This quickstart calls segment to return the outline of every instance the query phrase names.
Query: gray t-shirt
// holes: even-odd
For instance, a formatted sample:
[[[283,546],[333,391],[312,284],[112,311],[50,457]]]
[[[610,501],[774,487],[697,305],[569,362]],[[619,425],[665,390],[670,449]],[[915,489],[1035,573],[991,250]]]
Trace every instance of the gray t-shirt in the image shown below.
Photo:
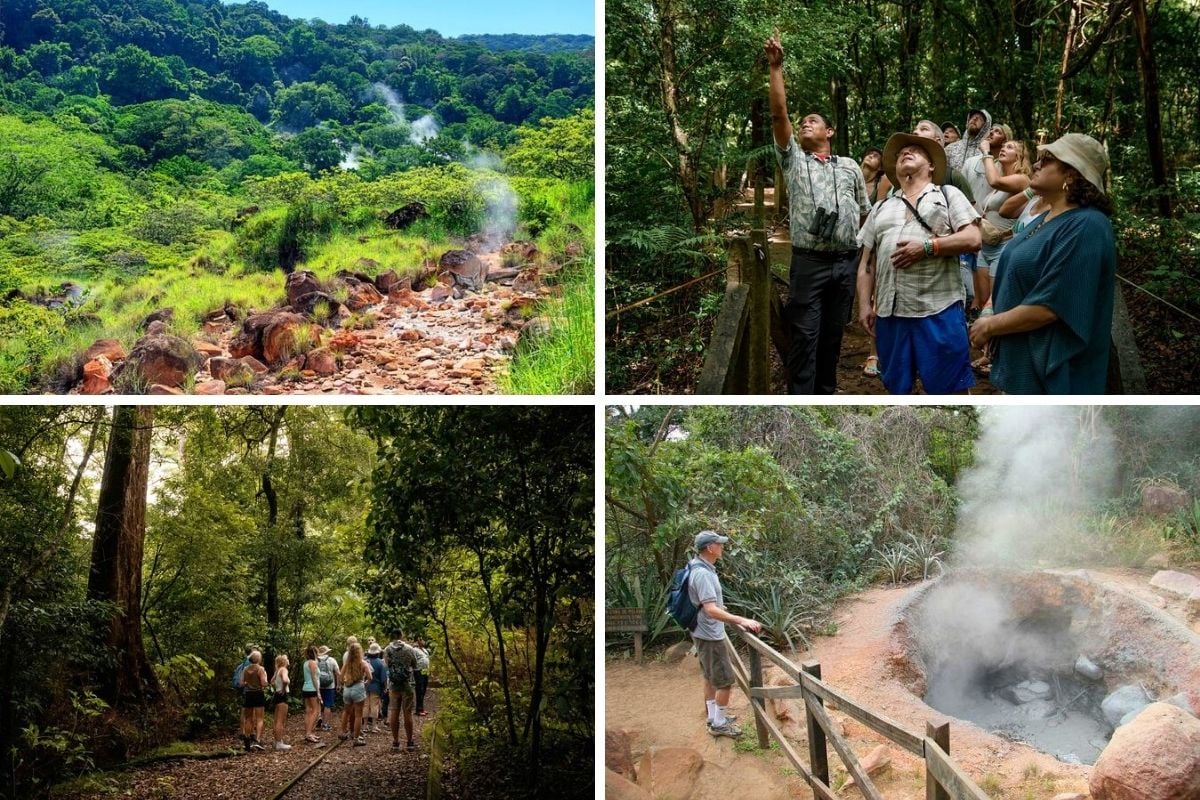
[[[697,619],[697,625],[692,634],[693,638],[714,641],[722,641],[725,637],[724,622],[713,619],[704,611],[703,604],[707,602],[714,602],[724,610],[722,587],[714,567],[699,557],[694,557],[690,563],[691,567],[688,590],[690,599],[700,608]]]

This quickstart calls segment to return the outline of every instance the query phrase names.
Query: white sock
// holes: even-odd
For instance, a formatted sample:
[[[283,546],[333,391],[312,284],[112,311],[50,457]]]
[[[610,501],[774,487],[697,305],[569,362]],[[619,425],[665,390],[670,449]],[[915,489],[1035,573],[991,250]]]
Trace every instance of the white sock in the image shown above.
[[[725,710],[725,708],[714,703],[714,718],[712,723],[714,727],[721,727],[727,724],[727,720]]]
[[[716,710],[717,706],[715,700],[706,700],[707,714],[707,722],[712,725],[716,715]]]

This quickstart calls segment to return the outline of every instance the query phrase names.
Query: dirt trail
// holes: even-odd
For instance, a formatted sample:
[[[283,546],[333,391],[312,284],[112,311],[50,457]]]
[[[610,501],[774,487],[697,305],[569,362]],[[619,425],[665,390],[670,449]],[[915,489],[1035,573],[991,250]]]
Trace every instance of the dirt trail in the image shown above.
[[[924,732],[925,723],[951,722],[951,753],[967,774],[993,798],[1050,798],[1059,793],[1086,792],[1090,766],[1065,764],[1022,743],[1010,741],[930,709],[892,674],[893,630],[901,605],[915,587],[874,588],[839,603],[835,611],[836,636],[816,638],[811,649],[791,655],[793,662],[819,661],[825,681],[855,700],[913,732]],[[807,796],[809,791],[796,776],[784,774],[789,764],[778,750],[738,752],[732,739],[713,739],[705,732],[703,702],[698,665],[689,655],[675,664],[660,660],[639,667],[626,660],[609,660],[606,669],[606,730],[628,730],[635,764],[650,747],[678,746],[695,748],[705,760],[694,797],[703,800],[732,796],[763,798]],[[887,744],[892,764],[875,778],[879,788],[887,798],[919,800],[924,797],[924,769],[921,762],[836,710],[832,718],[840,723],[860,760],[879,744]],[[1110,574],[1092,571],[1090,576],[1165,610],[1187,624],[1186,610],[1162,599],[1146,586],[1149,574],[1120,569]],[[731,707],[752,742],[754,725],[747,698],[735,689]],[[831,749],[830,761],[834,789],[845,784],[845,771]],[[798,752],[807,760],[807,746],[802,717],[795,740]],[[859,796],[852,788],[840,793],[845,797]]]

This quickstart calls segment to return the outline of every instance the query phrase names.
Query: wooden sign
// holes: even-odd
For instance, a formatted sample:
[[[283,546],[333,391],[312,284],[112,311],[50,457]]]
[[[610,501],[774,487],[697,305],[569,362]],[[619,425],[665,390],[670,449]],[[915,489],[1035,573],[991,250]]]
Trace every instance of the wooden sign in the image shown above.
[[[635,657],[638,664],[642,664],[642,633],[648,630],[645,620],[645,608],[605,608],[605,632],[632,632],[634,636]]]

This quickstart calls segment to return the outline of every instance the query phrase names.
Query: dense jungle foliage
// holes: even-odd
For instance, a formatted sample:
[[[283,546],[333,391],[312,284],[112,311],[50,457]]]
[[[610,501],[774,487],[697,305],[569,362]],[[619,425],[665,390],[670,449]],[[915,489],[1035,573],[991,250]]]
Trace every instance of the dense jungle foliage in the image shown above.
[[[432,643],[432,673],[438,680],[437,736],[450,750],[461,783],[476,797],[592,796],[594,610],[589,601],[594,572],[593,457],[594,425],[592,408],[370,408],[217,406],[133,408],[12,406],[0,408],[0,508],[8,521],[0,540],[0,798],[42,797],[53,783],[77,777],[87,796],[122,794],[124,772],[109,770],[140,754],[193,747],[190,740],[234,734],[240,702],[229,681],[247,643],[296,659],[308,643],[329,645],[339,654],[346,635],[386,637],[393,623]],[[150,453],[141,484],[142,520],[132,507],[118,515],[124,544],[117,559],[103,560],[96,543],[113,518],[103,498],[131,418]],[[431,516],[397,516],[395,502],[416,493],[443,500],[438,513],[457,514],[458,526],[447,527]],[[99,577],[127,567],[141,577],[130,597],[101,593]],[[137,633],[126,648],[112,646],[114,626]],[[472,476],[469,494],[446,490],[466,473]],[[569,786],[580,793],[542,792],[544,786]],[[140,664],[148,671],[130,685],[111,678],[135,677]],[[139,496],[136,479],[125,497]]]
[[[154,309],[174,304],[183,335],[199,326],[199,314],[228,302],[257,308],[280,293],[279,269],[301,264],[324,277],[368,257],[403,274],[452,247],[449,237],[478,233],[487,217],[488,198],[507,182],[518,199],[515,235],[536,241],[542,251],[566,266],[561,280],[569,286],[592,285],[594,43],[591,37],[478,36],[455,40],[405,26],[373,27],[358,17],[345,26],[289,19],[256,2],[229,5],[213,0],[129,0],[113,3],[66,0],[18,0],[0,5],[0,294],[0,392],[43,388],[57,364],[102,336],[130,341],[136,321]],[[384,227],[379,215],[413,201],[424,201],[432,217],[399,234]],[[15,297],[55,295],[68,280],[81,287],[83,302],[62,314]],[[583,258],[563,255],[570,240],[584,245]],[[575,304],[564,306],[573,317],[592,318]]]
[[[923,117],[964,127],[967,109],[982,106],[1026,141],[1046,142],[1067,131],[1088,133],[1105,144],[1111,159],[1120,263],[1118,284],[1126,296],[1152,393],[1195,392],[1196,375],[1175,368],[1176,363],[1198,363],[1200,352],[1191,344],[1200,334],[1200,287],[1197,255],[1200,229],[1200,58],[1195,44],[1200,33],[1200,10],[1189,0],[1106,0],[1096,3],[1019,0],[983,4],[941,0],[769,3],[756,0],[613,0],[606,5],[606,306],[610,312],[712,271],[724,261],[723,233],[752,226],[744,214],[729,213],[749,162],[761,157],[769,178],[774,169],[762,44],[774,29],[781,32],[789,112],[794,118],[821,110],[836,124],[833,153],[859,159],[868,146],[882,147],[892,132],[909,130]],[[607,319],[607,383],[616,392],[692,392],[725,287],[719,276]]]
[[[968,543],[1005,521],[1000,517],[1037,506],[1041,529],[1024,528],[1021,553],[1007,565],[1142,566],[1153,557],[1183,564],[1200,562],[1200,418],[1191,407],[1066,407],[1032,425],[1018,408],[884,406],[878,407],[643,407],[636,409],[609,408],[606,426],[606,605],[646,609],[647,639],[667,644],[684,634],[664,613],[672,574],[692,556],[692,539],[699,530],[715,529],[733,537],[718,567],[729,609],[762,622],[765,636],[780,646],[801,648],[810,637],[833,631],[829,610],[834,599],[877,582],[897,583],[934,576],[969,554]],[[1019,449],[1045,446],[1053,431],[1053,453],[1033,457],[1053,475],[1034,481],[1004,460]],[[1176,508],[1157,517],[1144,509],[1145,493],[1155,486],[1180,499]],[[967,499],[987,514],[964,514]],[[627,637],[609,636],[610,644],[625,646]],[[1086,492],[1076,492],[1076,482],[1089,484]],[[987,471],[971,472],[986,460]]]

